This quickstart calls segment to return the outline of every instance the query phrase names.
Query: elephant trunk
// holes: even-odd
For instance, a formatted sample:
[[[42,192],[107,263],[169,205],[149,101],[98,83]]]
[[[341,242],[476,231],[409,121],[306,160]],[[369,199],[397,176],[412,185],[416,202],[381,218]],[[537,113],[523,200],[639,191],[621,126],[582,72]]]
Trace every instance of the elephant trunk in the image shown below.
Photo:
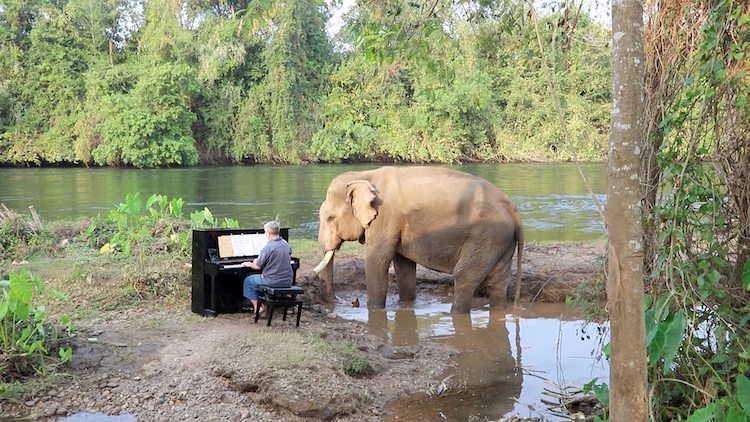
[[[334,250],[325,251],[325,254],[321,262],[312,270],[317,274],[320,281],[320,286],[323,300],[329,304],[335,304],[333,289],[333,282]]]

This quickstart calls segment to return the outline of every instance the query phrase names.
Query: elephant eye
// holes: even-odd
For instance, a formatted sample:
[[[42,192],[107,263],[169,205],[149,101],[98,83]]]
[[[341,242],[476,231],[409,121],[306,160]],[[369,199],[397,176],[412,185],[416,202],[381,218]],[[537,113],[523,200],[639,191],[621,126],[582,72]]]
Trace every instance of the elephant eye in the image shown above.
[[[334,220],[334,216],[333,215],[329,215],[327,218],[328,223],[329,222],[332,222]]]

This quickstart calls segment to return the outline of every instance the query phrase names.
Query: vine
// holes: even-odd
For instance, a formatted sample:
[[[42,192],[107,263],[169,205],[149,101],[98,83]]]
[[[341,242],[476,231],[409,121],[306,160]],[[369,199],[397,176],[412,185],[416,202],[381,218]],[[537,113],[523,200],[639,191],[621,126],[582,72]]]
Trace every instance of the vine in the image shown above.
[[[699,16],[706,11],[696,52],[685,66],[690,72],[664,116],[658,130],[660,143],[654,159],[660,170],[659,195],[647,219],[655,223],[654,254],[646,315],[647,350],[649,358],[652,420],[671,419],[745,421],[750,413],[750,348],[750,330],[746,327],[750,319],[750,218],[750,188],[747,184],[750,160],[750,107],[747,100],[750,85],[747,71],[750,54],[750,11],[744,3],[732,0],[717,0],[697,6],[678,2],[683,8],[670,9]]]

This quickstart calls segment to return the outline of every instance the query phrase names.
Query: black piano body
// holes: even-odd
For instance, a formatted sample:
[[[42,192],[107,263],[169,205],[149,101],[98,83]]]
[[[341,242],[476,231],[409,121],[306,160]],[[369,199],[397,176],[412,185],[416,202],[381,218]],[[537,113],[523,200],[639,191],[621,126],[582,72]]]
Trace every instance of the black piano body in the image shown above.
[[[232,256],[222,257],[219,253],[219,238],[225,236],[242,235],[247,234],[262,235],[265,231],[261,228],[244,228],[232,229],[210,228],[208,229],[193,229],[192,256],[192,291],[191,308],[193,312],[205,316],[214,316],[220,313],[233,313],[242,311],[243,295],[243,280],[248,275],[261,272],[247,267],[237,267],[240,263],[253,260],[258,255]],[[299,266],[299,259],[291,257],[294,280]],[[280,236],[288,241],[289,228],[280,228]]]

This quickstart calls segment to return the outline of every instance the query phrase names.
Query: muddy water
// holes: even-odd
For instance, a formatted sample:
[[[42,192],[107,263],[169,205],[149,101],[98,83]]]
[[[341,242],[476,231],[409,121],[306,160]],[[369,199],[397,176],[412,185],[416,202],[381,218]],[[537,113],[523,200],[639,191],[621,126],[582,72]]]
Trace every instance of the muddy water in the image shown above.
[[[540,399],[555,401],[544,390],[559,391],[562,386],[581,386],[595,378],[604,381],[608,379],[608,365],[601,355],[601,346],[606,340],[607,326],[583,322],[573,309],[563,304],[527,304],[519,313],[514,313],[512,307],[505,310],[490,310],[487,304],[473,308],[470,315],[450,315],[450,302],[442,298],[422,297],[410,308],[389,305],[386,310],[368,311],[365,306],[356,308],[345,304],[338,305],[336,312],[345,318],[367,322],[371,332],[382,337],[394,346],[409,346],[425,340],[439,341],[458,350],[455,369],[434,379],[436,385],[447,378],[445,384],[449,389],[440,396],[419,393],[386,405],[387,421],[466,421],[471,417],[497,419],[504,416],[544,417],[550,420],[568,420],[550,412]]]

